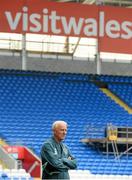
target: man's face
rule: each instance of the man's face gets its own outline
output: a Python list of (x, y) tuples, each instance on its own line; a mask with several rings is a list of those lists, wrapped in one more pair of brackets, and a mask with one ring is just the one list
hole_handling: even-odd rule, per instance
[(60, 141), (64, 140), (67, 133), (67, 125), (62, 123), (60, 124), (59, 124), (55, 127), (54, 131), (54, 135), (56, 139), (56, 140), (60, 142)]

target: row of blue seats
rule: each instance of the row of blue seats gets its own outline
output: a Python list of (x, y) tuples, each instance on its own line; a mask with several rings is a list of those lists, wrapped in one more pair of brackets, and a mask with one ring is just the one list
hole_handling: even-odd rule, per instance
[[(27, 74), (36, 75), (34, 74), (39, 75), (44, 75), (42, 76), (47, 75), (47, 76), (54, 75), (60, 75), (64, 77), (64, 76), (68, 77), (67, 76), (83, 77), (85, 76), (88, 77), (95, 78), (96, 76), (96, 78), (100, 77), (100, 75), (94, 74), (90, 74), (74, 73), (66, 73), (52, 72), (36, 71), (30, 70), (26, 71), (22, 70), (8, 69), (0, 69), (0, 74), (5, 74), (3, 75), (8, 74)], [(101, 75), (102, 78), (107, 79), (111, 79), (109, 80), (115, 79), (119, 79), (119, 82), (122, 78), (125, 82), (125, 79), (131, 79), (131, 76), (127, 76), (113, 75)]]
[(0, 75), (4, 77), (8, 75), (12, 76), (15, 75), (20, 75), (21, 78), (21, 75), (28, 75), (30, 77), (29, 75), (31, 75), (31, 77), (37, 75), (35, 76), (39, 76), (42, 77), (39, 75), (45, 76), (49, 78), (50, 77), (61, 77), (63, 79), (67, 78), (84, 80), (90, 79), (92, 80), (96, 79), (100, 79), (104, 81), (119, 82), (132, 82), (131, 77), (132, 76), (125, 76), (109, 75), (105, 75), (89, 74), (72, 73), (67, 73), (51, 72), (35, 71), (28, 71), (16, 70), (12, 70), (0, 69)]

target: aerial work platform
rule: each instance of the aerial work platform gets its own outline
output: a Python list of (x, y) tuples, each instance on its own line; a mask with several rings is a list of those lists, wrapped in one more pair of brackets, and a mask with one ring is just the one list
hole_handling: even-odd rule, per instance
[[(124, 155), (132, 155), (132, 127), (123, 127), (113, 126), (112, 124), (108, 124), (104, 132), (104, 137), (102, 138), (97, 138), (89, 137), (81, 140), (81, 142), (86, 143), (90, 145), (94, 146), (94, 148), (98, 150), (104, 154), (108, 154), (106, 155), (112, 154), (116, 157), (114, 158), (119, 158)], [(94, 130), (93, 132), (92, 131), (94, 137)], [(86, 131), (90, 131), (90, 128), (89, 130)], [(96, 133), (97, 135), (97, 130)]]

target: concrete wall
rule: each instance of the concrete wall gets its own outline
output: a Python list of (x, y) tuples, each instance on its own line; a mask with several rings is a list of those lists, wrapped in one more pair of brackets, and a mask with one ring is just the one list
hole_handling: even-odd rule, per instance
[[(39, 57), (41, 56), (36, 55), (36, 57), (27, 57), (27, 70), (47, 71), (56, 72), (68, 72), (79, 73), (96, 74), (96, 63), (95, 61), (85, 60), (71, 60), (62, 58), (58, 59), (58, 57), (54, 58), (50, 57), (46, 58)], [(127, 63), (107, 62), (102, 62), (101, 69), (102, 69), (101, 74), (118, 75), (127, 75), (132, 76), (132, 62)], [(22, 66), (21, 55), (16, 53), (11, 54), (6, 53), (0, 55), (0, 68), (7, 69), (22, 69)]]

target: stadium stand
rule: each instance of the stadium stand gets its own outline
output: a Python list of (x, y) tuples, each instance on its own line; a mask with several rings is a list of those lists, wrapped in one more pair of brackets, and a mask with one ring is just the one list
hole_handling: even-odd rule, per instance
[(129, 105), (131, 108), (132, 106), (132, 94), (131, 96), (132, 88), (132, 81), (131, 77), (128, 77), (130, 76), (123, 78), (125, 77), (117, 76), (105, 76), (107, 75), (103, 76), (103, 74), (100, 78), (100, 80), (104, 81), (102, 82), (107, 82), (108, 85), (110, 90), (113, 92)]
[[(92, 127), (91, 129), (94, 133), (94, 137), (101, 138), (105, 136), (105, 129), (108, 122), (118, 126), (131, 126), (132, 116), (118, 104), (114, 102), (111, 98), (104, 94), (100, 88), (91, 81), (92, 75), (69, 73), (58, 73), (44, 72), (9, 70), (0, 70), (0, 130), (0, 137), (4, 139), (10, 145), (20, 144), (28, 147), (40, 157), (40, 151), (43, 141), (50, 136), (50, 129), (51, 125), (55, 119), (63, 119), (67, 121), (69, 125), (69, 131), (65, 142), (70, 148), (78, 161), (78, 170), (82, 170), (87, 177), (89, 173), (91, 178), (99, 175), (108, 179), (108, 175), (115, 176), (119, 179), (124, 176), (130, 179), (132, 172), (132, 156), (122, 156), (120, 160), (115, 159), (113, 155), (107, 156), (93, 147), (83, 144), (80, 140), (88, 135), (88, 127)], [(97, 79), (105, 79), (105, 82), (109, 81), (113, 82), (125, 82), (127, 81), (132, 82), (132, 77), (102, 76), (101, 74)], [(126, 94), (129, 89), (125, 88)], [(96, 131), (97, 127), (101, 131)], [(71, 176), (73, 175), (71, 171)]]

